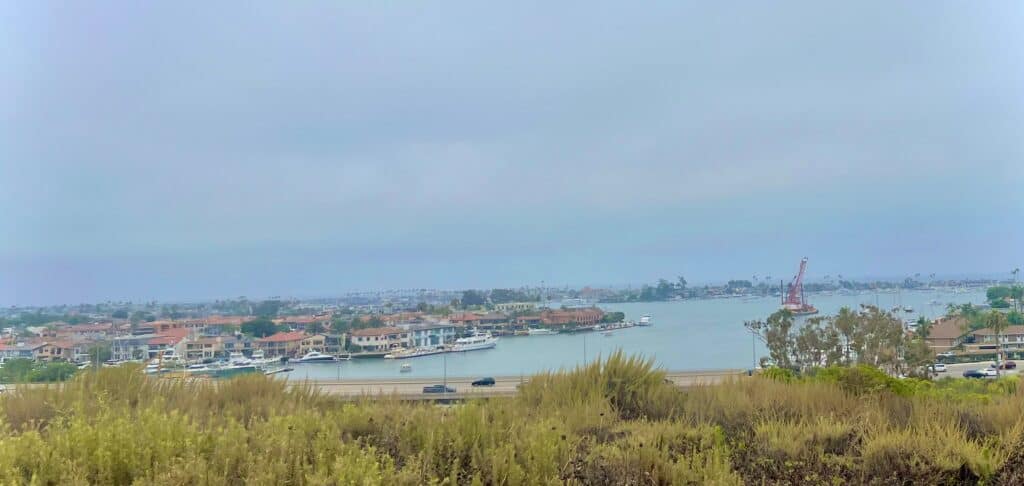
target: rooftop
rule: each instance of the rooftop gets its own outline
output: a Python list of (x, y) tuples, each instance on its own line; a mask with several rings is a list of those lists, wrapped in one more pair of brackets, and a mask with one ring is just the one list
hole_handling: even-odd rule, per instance
[(355, 337), (363, 337), (382, 336), (394, 334), (398, 334), (406, 332), (402, 329), (394, 327), (382, 327), (380, 328), (374, 328), (360, 329), (352, 331), (351, 335)]

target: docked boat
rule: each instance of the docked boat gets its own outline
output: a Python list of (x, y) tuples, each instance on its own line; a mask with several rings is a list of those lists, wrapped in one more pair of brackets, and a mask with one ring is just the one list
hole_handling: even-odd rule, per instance
[(455, 341), (451, 349), (453, 352), (461, 352), (477, 350), (490, 349), (496, 347), (499, 338), (494, 337), (489, 334), (476, 334), (469, 337), (460, 338)]
[(236, 351), (230, 353), (228, 360), (231, 365), (242, 366), (251, 365), (255, 365), (254, 360), (244, 356), (244, 354)]
[(544, 335), (553, 335), (558, 333), (553, 330), (545, 328), (532, 328), (527, 331), (529, 336)]
[(336, 361), (336, 357), (315, 351), (311, 351), (302, 357), (296, 360), (296, 362), (301, 363), (311, 363), (334, 362)]
[(601, 332), (601, 334), (605, 337), (611, 337), (614, 335), (613, 331), (609, 330), (606, 330)]
[(400, 372), (404, 373), (407, 372), (411, 372), (412, 368), (410, 364), (406, 363), (402, 364), (400, 368)]
[(645, 314), (640, 317), (640, 318), (636, 325), (641, 326), (650, 326), (651, 324), (651, 315), (649, 314)]
[(420, 348), (407, 349), (403, 348), (397, 349), (383, 357), (386, 359), (404, 359), (437, 354), (446, 352), (444, 348), (440, 347), (418, 347)]

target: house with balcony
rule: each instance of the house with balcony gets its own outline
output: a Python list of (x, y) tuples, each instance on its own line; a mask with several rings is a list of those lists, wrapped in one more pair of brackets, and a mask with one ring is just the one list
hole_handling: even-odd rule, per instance
[(408, 330), (407, 347), (435, 347), (444, 344), (451, 344), (458, 336), (459, 328), (450, 324), (413, 324), (402, 327)]
[(325, 338), (321, 335), (309, 335), (302, 331), (291, 331), (287, 332), (281, 332), (262, 338), (256, 339), (252, 346), (256, 349), (262, 349), (267, 357), (281, 357), (283, 356), (294, 357), (300, 356), (310, 350), (323, 351)]
[(146, 359), (150, 357), (149, 350), (149, 341), (159, 336), (156, 334), (143, 334), (141, 335), (133, 335), (117, 336), (111, 339), (111, 359), (115, 361), (123, 361), (139, 359)]
[(1006, 327), (998, 338), (994, 331), (989, 328), (985, 328), (974, 331), (970, 334), (974, 337), (974, 343), (969, 347), (976, 348), (980, 351), (989, 351), (996, 352), (999, 348), (999, 343), (1002, 343), (1002, 350), (1008, 352), (1017, 352), (1024, 351), (1024, 326), (1016, 325)]
[(386, 351), (395, 348), (408, 346), (409, 336), (409, 331), (396, 327), (383, 327), (379, 328), (369, 328), (352, 331), (351, 336), (351, 345), (358, 346), (361, 351), (372, 351), (377, 352)]

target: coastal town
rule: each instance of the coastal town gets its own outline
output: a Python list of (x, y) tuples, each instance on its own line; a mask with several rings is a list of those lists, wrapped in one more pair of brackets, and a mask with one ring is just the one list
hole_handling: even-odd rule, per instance
[[(537, 336), (564, 333), (604, 332), (652, 323), (647, 314), (632, 322), (623, 313), (596, 306), (610, 291), (584, 287), (580, 289), (502, 289), (450, 292), (424, 291), (353, 295), (331, 300), (268, 299), (254, 302), (244, 298), (193, 304), (111, 303), (27, 309), (4, 310), (0, 361), (29, 360), (37, 367), (56, 364), (81, 368), (135, 362), (159, 362), (161, 368), (194, 365), (201, 372), (214, 362), (298, 363), (370, 358), (403, 359), (442, 353), (494, 348), (502, 336)], [(982, 311), (990, 307), (1002, 308), (1015, 302), (1012, 294), (999, 295), (983, 304), (951, 312), (925, 322), (913, 316), (911, 308), (897, 305), (893, 311), (905, 321), (907, 332), (925, 332), (924, 339), (943, 362), (993, 355), (995, 334), (978, 319)], [(1002, 333), (1005, 351), (1013, 358), (1024, 352), (1024, 328), (1017, 312), (1009, 312), (1010, 327)], [(870, 292), (893, 294), (918, 290), (916, 282), (904, 282), (907, 286), (868, 290), (849, 290), (863, 285), (849, 285), (835, 290), (819, 288), (813, 295), (823, 296)], [(979, 288), (975, 282), (958, 282), (931, 291), (946, 290), (953, 295), (965, 288)], [(789, 294), (803, 296), (804, 284), (794, 278)], [(713, 289), (754, 289), (732, 282)], [(666, 300), (697, 299), (682, 293)], [(733, 298), (756, 298), (741, 290)], [(681, 278), (674, 288), (685, 288)]]
[(106, 316), (89, 316), (90, 322), (74, 324), (60, 320), (20, 328), (4, 327), (0, 355), (5, 360), (21, 358), (42, 362), (65, 362), (86, 365), (97, 362), (109, 364), (151, 360), (173, 355), (189, 362), (213, 361), (237, 354), (298, 360), (313, 352), (333, 357), (360, 358), (402, 357), (403, 350), (461, 350), (458, 340), (476, 335), (494, 336), (588, 332), (628, 326), (621, 313), (608, 313), (596, 307), (538, 308), (534, 303), (523, 302), (495, 306), (490, 310), (436, 314), (416, 310), (343, 316), (329, 312), (275, 317), (263, 316), (216, 315), (135, 321), (131, 319)]

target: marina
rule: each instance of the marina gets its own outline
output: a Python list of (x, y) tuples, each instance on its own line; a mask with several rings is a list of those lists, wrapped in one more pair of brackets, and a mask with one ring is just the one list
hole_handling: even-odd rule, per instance
[[(779, 297), (766, 296), (753, 298), (698, 299), (660, 302), (601, 304), (605, 310), (625, 312), (627, 324), (635, 320), (636, 326), (614, 331), (613, 336), (606, 338), (595, 332), (549, 333), (501, 337), (497, 347), (472, 352), (438, 354), (415, 357), (412, 370), (401, 372), (401, 363), (406, 360), (358, 359), (342, 363), (294, 364), (294, 371), (277, 375), (292, 380), (353, 380), (394, 378), (402, 375), (432, 378), (448, 377), (509, 376), (527, 375), (547, 370), (567, 369), (608, 354), (618, 349), (652, 358), (657, 365), (672, 370), (744, 369), (752, 367), (751, 336), (743, 327), (743, 321), (764, 318), (779, 309)], [(968, 291), (920, 290), (896, 292), (844, 292), (808, 293), (805, 298), (819, 310), (819, 316), (834, 314), (842, 307), (858, 308), (863, 304), (890, 309), (900, 300), (915, 311), (904, 316), (933, 318), (944, 314), (948, 303), (985, 303), (985, 289), (974, 289)], [(757, 344), (757, 357), (767, 353)]]

